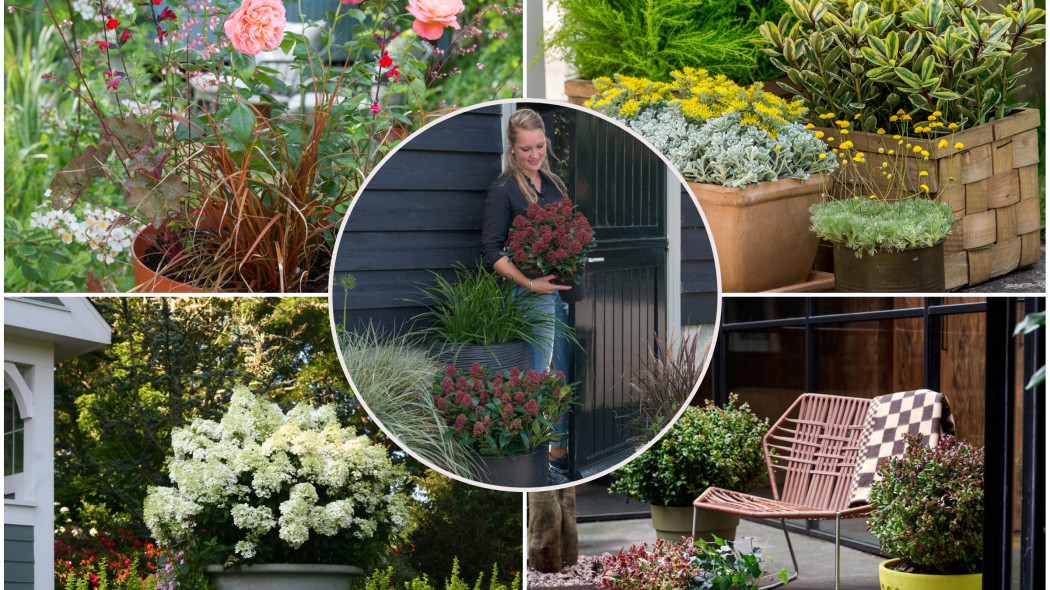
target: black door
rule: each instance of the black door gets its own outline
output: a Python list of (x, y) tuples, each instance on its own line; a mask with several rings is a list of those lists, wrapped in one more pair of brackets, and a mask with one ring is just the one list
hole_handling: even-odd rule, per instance
[(597, 246), (589, 255), (585, 280), (586, 299), (574, 305), (575, 334), (585, 350), (576, 353), (573, 379), (581, 382), (570, 431), (573, 478), (591, 476), (627, 458), (640, 442), (635, 422), (637, 402), (629, 386), (632, 374), (640, 369), (656, 338), (664, 336), (666, 287), (665, 282), (667, 242), (665, 215), (667, 188), (666, 165), (644, 144), (612, 124), (584, 112), (564, 108), (554, 114), (555, 144), (569, 145), (569, 155), (561, 170), (574, 200), (594, 227)]

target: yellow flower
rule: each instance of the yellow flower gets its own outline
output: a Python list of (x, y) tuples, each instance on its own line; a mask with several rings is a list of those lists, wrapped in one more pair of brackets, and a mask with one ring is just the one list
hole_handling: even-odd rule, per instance
[(905, 121), (909, 121), (911, 120), (911, 116), (906, 114), (901, 116), (901, 120)]
[(815, 137), (818, 139), (820, 139), (824, 137), (824, 132), (822, 131), (818, 131), (815, 133)]
[(880, 127), (877, 131), (878, 136), (879, 135), (882, 135), (886, 133), (885, 129), (881, 128)]
[(898, 120), (898, 116), (894, 115), (890, 117), (890, 122), (895, 122)]
[(886, 162), (882, 162), (881, 167), (881, 168), (885, 168), (888, 167), (888, 163)]
[(852, 148), (854, 144), (850, 141), (846, 141), (840, 144), (839, 148), (842, 149), (848, 149)]
[(953, 130), (958, 128), (958, 125), (955, 123), (949, 123), (947, 127), (948, 129)]
[(824, 159), (826, 158), (826, 154), (824, 153), (820, 153), (818, 157), (820, 159)]
[(840, 120), (838, 120), (834, 122), (841, 128), (845, 128), (849, 126), (850, 124), (849, 122)]
[(928, 157), (929, 156), (929, 152), (926, 150), (922, 150), (921, 153), (924, 157)]
[(853, 161), (858, 162), (863, 162), (865, 161), (863, 152), (857, 152), (857, 154), (853, 157)]
[(948, 141), (945, 139), (941, 139), (939, 143), (938, 144), (938, 149), (942, 149), (948, 146)]
[(905, 113), (904, 112), (903, 109), (899, 109), (896, 112), (897, 115), (901, 115)]
[(913, 153), (918, 153), (922, 151), (922, 150), (921, 146), (914, 146), (912, 149)]
[(855, 201), (859, 201), (859, 197), (857, 196), (855, 196), (854, 199)]
[[(929, 121), (933, 121), (936, 120), (937, 116), (932, 114), (927, 117), (928, 122)], [(939, 114), (939, 111), (938, 112)]]
[(879, 149), (878, 147), (878, 153), (882, 154), (886, 152), (885, 151), (884, 148), (880, 147)]
[(931, 116), (933, 118), (934, 118), (942, 116), (942, 114), (938, 109), (936, 112), (935, 110)]
[(818, 116), (822, 119), (827, 119), (835, 117), (834, 113), (829, 112)]
[(929, 176), (929, 173), (926, 171), (924, 170), (919, 172), (919, 176), (922, 177)]
[(861, 114), (859, 113), (854, 116), (854, 120), (860, 119), (861, 118)]
[(930, 191), (929, 187), (925, 184), (920, 185), (924, 192), (929, 193)]
[(962, 149), (965, 147), (963, 143), (959, 142), (958, 142), (954, 144), (954, 148), (957, 149)]
[(840, 134), (846, 135), (850, 132), (849, 131), (848, 129), (840, 129)]
[(815, 125), (812, 123), (808, 123), (805, 128), (808, 130), (811, 130), (815, 128)]
[(894, 155), (894, 150), (889, 150), (887, 153), (890, 155)]
[(876, 195), (872, 194), (867, 198), (872, 199), (876, 199)]
[(900, 135), (896, 135), (896, 134), (892, 136), (894, 140), (895, 139), (900, 140), (902, 136)]

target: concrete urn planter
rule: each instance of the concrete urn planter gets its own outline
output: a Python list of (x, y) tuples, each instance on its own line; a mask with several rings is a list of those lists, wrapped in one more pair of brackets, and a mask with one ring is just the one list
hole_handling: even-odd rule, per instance
[(783, 179), (752, 184), (737, 189), (710, 184), (687, 183), (704, 213), (714, 240), (721, 277), (721, 292), (757, 292), (805, 282), (816, 257), (819, 240), (810, 229), (810, 207), (820, 201), (825, 179), (824, 174), (813, 174), (807, 180)]
[(216, 590), (349, 590), (354, 577), (363, 575), (363, 570), (356, 566), (309, 564), (256, 564), (247, 566), (225, 570), (219, 565), (208, 566), (206, 570)]

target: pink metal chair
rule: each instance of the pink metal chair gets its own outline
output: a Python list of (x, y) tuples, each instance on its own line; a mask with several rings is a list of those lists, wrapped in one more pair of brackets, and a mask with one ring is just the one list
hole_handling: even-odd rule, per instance
[[(700, 508), (748, 517), (780, 519), (794, 568), (789, 580), (798, 578), (798, 566), (784, 519), (835, 520), (835, 589), (839, 589), (840, 519), (865, 517), (871, 510), (870, 505), (849, 508), (850, 495), (863, 429), (871, 400), (866, 399), (807, 393), (798, 398), (762, 439), (773, 499), (716, 488), (709, 488), (694, 501), (694, 537), (696, 508)], [(777, 471), (783, 475), (783, 485), (777, 485)], [(783, 584), (779, 581), (764, 588), (774, 588)]]

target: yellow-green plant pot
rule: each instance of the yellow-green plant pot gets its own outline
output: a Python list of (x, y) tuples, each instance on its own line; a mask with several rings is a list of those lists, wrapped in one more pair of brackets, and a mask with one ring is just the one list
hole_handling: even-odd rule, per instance
[(982, 590), (982, 574), (942, 575), (934, 575), (900, 572), (892, 569), (900, 559), (892, 559), (879, 564), (879, 581), (881, 590)]

